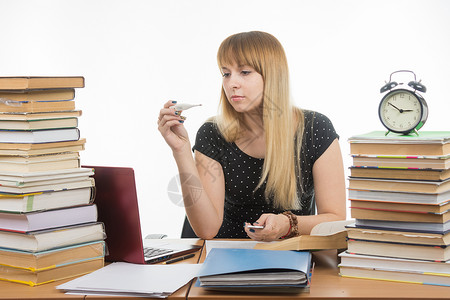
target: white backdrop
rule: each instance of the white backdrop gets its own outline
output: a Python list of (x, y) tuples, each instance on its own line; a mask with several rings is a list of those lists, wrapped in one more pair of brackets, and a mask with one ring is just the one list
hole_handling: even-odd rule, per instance
[(159, 232), (178, 238), (184, 216), (184, 209), (168, 200), (168, 184), (178, 173), (169, 148), (158, 133), (156, 122), (160, 107), (169, 98), (181, 102), (202, 103), (203, 107), (185, 111), (186, 125), (193, 143), (196, 131), (205, 119), (216, 114), (221, 78), (216, 62), (216, 51), (221, 41), (229, 35), (242, 31), (261, 30), (274, 34), (283, 44), (289, 60), (293, 97), (297, 105), (326, 114), (332, 120), (339, 135), (346, 169), (351, 163), (347, 138), (353, 135), (384, 129), (378, 119), (379, 90), (392, 71), (403, 69), (413, 70), (429, 90), (424, 95), (430, 107), (429, 120), (422, 130), (450, 130), (448, 118), (450, 71), (450, 0), (373, 0), (312, 0), (308, 1), (230, 0), (225, 1), (203, 0), (100, 0), (0, 0), (0, 76), (26, 76), (80, 75), (86, 78), (86, 88), (77, 90), (76, 99), (77, 108), (83, 110), (79, 128), (87, 141), (86, 150), (80, 155), (83, 164), (123, 166), (133, 167), (136, 172), (143, 235)]

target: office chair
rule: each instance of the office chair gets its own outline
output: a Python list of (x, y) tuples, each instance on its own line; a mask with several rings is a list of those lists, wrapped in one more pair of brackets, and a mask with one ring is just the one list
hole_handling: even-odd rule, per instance
[(187, 217), (186, 215), (184, 221), (184, 222), (181, 234), (181, 238), (198, 238), (194, 231), (193, 230), (191, 226)]

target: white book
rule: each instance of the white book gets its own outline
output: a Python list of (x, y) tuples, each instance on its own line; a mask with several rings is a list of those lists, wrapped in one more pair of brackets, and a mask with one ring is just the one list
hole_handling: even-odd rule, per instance
[(445, 191), (447, 192), (433, 194), (421, 193), (395, 192), (378, 191), (368, 190), (362, 190), (348, 189), (348, 196), (349, 200), (358, 200), (381, 201), (391, 202), (408, 203), (437, 204), (446, 202), (450, 200), (450, 191)]
[[(80, 178), (58, 179), (46, 181), (41, 184), (35, 184), (39, 182), (35, 182), (31, 184), (17, 186), (12, 186), (2, 185), (0, 180), (0, 192), (7, 193), (23, 194), (30, 193), (34, 193), (48, 191), (60, 191), (70, 189), (76, 189), (88, 187), (94, 187), (95, 183), (94, 179), (90, 177), (84, 177)], [(8, 184), (11, 182), (5, 182)]]
[(80, 132), (78, 128), (70, 128), (68, 129), (56, 129), (46, 130), (24, 131), (16, 131), (0, 130), (0, 142), (5, 143), (49, 143), (53, 142), (74, 141), (78, 140), (80, 137)]
[(366, 255), (350, 253), (346, 251), (339, 254), (341, 261), (340, 266), (371, 268), (377, 268), (407, 272), (425, 272), (445, 274), (450, 277), (450, 261), (445, 262), (441, 262), (412, 259), (388, 257), (370, 255)]
[(421, 232), (440, 233), (444, 233), (450, 231), (450, 220), (445, 223), (436, 223), (414, 222), (390, 221), (379, 220), (359, 219), (355, 219), (355, 225), (358, 227), (364, 227), (385, 229), (400, 230), (416, 231)]
[(27, 232), (46, 229), (76, 225), (85, 223), (96, 222), (97, 220), (97, 208), (95, 204), (91, 205), (44, 211), (27, 213), (10, 213), (0, 212), (0, 229), (21, 232)]

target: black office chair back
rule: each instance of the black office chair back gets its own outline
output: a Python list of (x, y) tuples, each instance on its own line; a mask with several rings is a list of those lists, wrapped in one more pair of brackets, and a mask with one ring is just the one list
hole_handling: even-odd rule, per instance
[(182, 238), (198, 238), (194, 231), (193, 230), (191, 226), (187, 217), (185, 217), (185, 218), (182, 230), (181, 237)]

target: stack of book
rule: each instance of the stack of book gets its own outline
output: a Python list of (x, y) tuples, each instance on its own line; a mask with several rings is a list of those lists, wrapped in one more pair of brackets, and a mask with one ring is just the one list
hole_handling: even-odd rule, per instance
[(32, 286), (88, 273), (103, 266), (105, 252), (103, 224), (97, 223), (97, 208), (93, 203), (95, 192), (95, 183), (92, 177), (93, 170), (80, 167), (79, 151), (84, 150), (85, 139), (80, 139), (78, 121), (81, 111), (75, 109), (75, 89), (84, 87), (84, 77), (0, 77), (0, 280), (24, 283)]
[(450, 286), (450, 131), (430, 132), (408, 135), (388, 134), (378, 131), (349, 138), (353, 164), (350, 171), (348, 196), (350, 201), (351, 216), (355, 219), (355, 226), (347, 226), (348, 242), (348, 251), (341, 254), (340, 272), (342, 276)]

